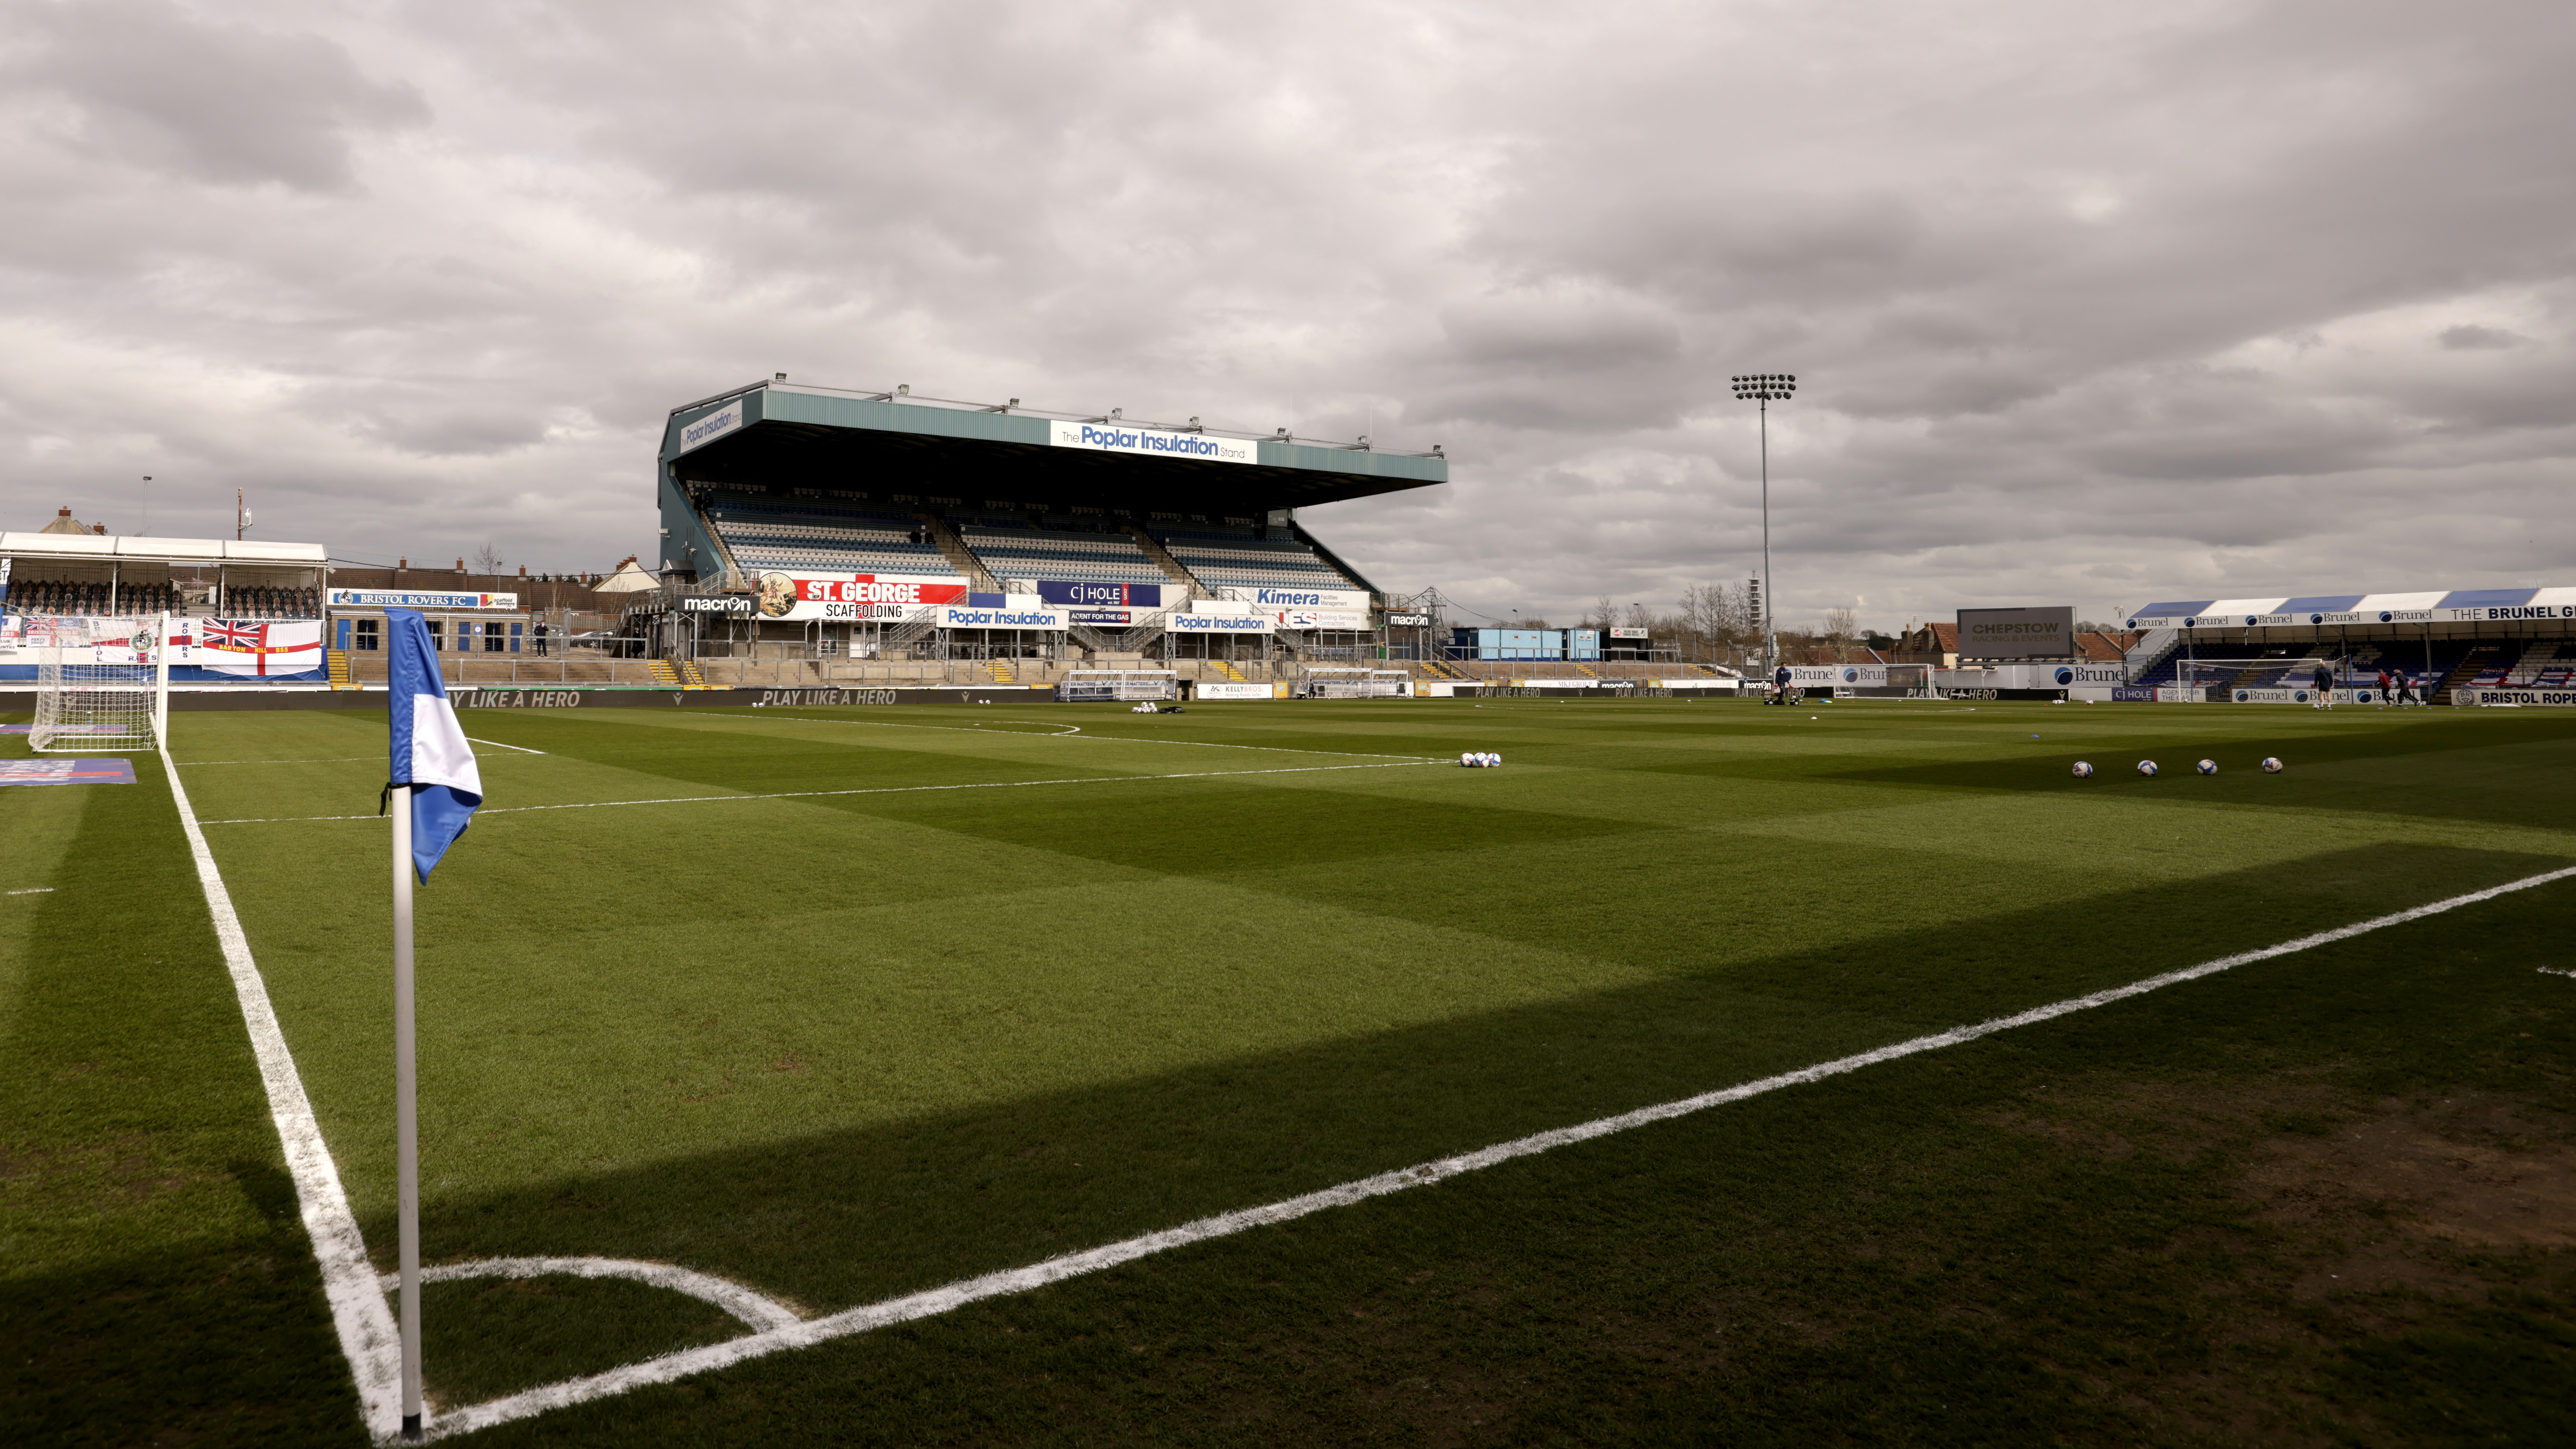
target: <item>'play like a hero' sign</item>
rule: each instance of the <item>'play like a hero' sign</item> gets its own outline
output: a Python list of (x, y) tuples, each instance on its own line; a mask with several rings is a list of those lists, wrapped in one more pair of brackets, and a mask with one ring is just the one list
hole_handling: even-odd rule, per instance
[(1256, 443), (1246, 440), (1215, 438), (1200, 433), (1167, 431), (1126, 426), (1116, 422), (1052, 422), (1050, 440), (1053, 446), (1227, 463), (1252, 463), (1258, 461)]

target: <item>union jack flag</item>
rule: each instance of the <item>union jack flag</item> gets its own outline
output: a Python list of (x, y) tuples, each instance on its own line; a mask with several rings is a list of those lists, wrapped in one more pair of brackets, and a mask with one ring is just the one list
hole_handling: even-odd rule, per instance
[(262, 623), (209, 619), (200, 627), (199, 636), (203, 647), (243, 651), (262, 651), (266, 647), (267, 626)]

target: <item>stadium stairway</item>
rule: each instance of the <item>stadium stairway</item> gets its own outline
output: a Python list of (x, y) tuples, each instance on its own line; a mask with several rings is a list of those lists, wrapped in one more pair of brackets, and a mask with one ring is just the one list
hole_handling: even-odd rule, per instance
[(682, 681), (669, 659), (656, 658), (649, 661), (652, 681), (655, 685), (679, 686)]
[(1202, 584), (1158, 541), (1142, 525), (1130, 522), (1125, 525), (1126, 532), (1135, 539), (1147, 556), (1186, 590), (1188, 598), (1215, 598), (1214, 592)]
[(997, 593), (1004, 592), (1003, 586), (966, 545), (949, 521), (935, 513), (923, 512), (912, 515), (925, 526), (929, 540), (979, 591)]
[(358, 686), (352, 681), (347, 651), (334, 649), (326, 652), (330, 685), (333, 690), (355, 690)]
[(1207, 662), (1211, 668), (1222, 680), (1230, 682), (1249, 682), (1247, 678), (1231, 661), (1220, 659), (1212, 659)]
[(711, 687), (698, 663), (693, 660), (684, 660), (677, 663), (676, 668), (684, 687), (691, 689), (706, 689)]
[(1018, 682), (1017, 677), (1009, 661), (997, 658), (991, 658), (984, 661), (988, 672), (995, 684), (1010, 684)]
[(2512, 656), (2507, 653), (2504, 645), (2475, 645), (2467, 650), (2455, 667), (2447, 671), (2432, 693), (2430, 703), (2447, 705), (2452, 702), (2453, 690), (2469, 685), (2484, 671), (2509, 665)]

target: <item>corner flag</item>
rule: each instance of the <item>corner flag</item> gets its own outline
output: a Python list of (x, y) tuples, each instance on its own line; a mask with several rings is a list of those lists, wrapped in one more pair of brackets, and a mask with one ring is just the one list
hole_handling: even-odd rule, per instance
[(449, 845), (464, 831), (483, 796), (477, 763), (444, 690), (433, 644), (422, 615), (411, 610), (386, 609), (389, 657), (390, 786), (410, 786), (412, 861), (424, 884)]

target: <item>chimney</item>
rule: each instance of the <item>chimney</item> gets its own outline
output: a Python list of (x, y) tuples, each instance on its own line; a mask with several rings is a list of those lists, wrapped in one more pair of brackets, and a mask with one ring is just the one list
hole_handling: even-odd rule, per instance
[(397, 572), (403, 571), (407, 569), (408, 565), (407, 557), (403, 558), (398, 558), (398, 562), (396, 568)]
[(71, 518), (72, 511), (67, 505), (58, 510), (59, 516), (63, 518)]
[(527, 576), (527, 566), (523, 564), (519, 566), (519, 576), (523, 581)]
[(107, 533), (104, 523), (93, 525), (92, 531), (94, 534), (103, 535)]
[(460, 557), (456, 562), (456, 572), (462, 575), (465, 571), (465, 561)]

